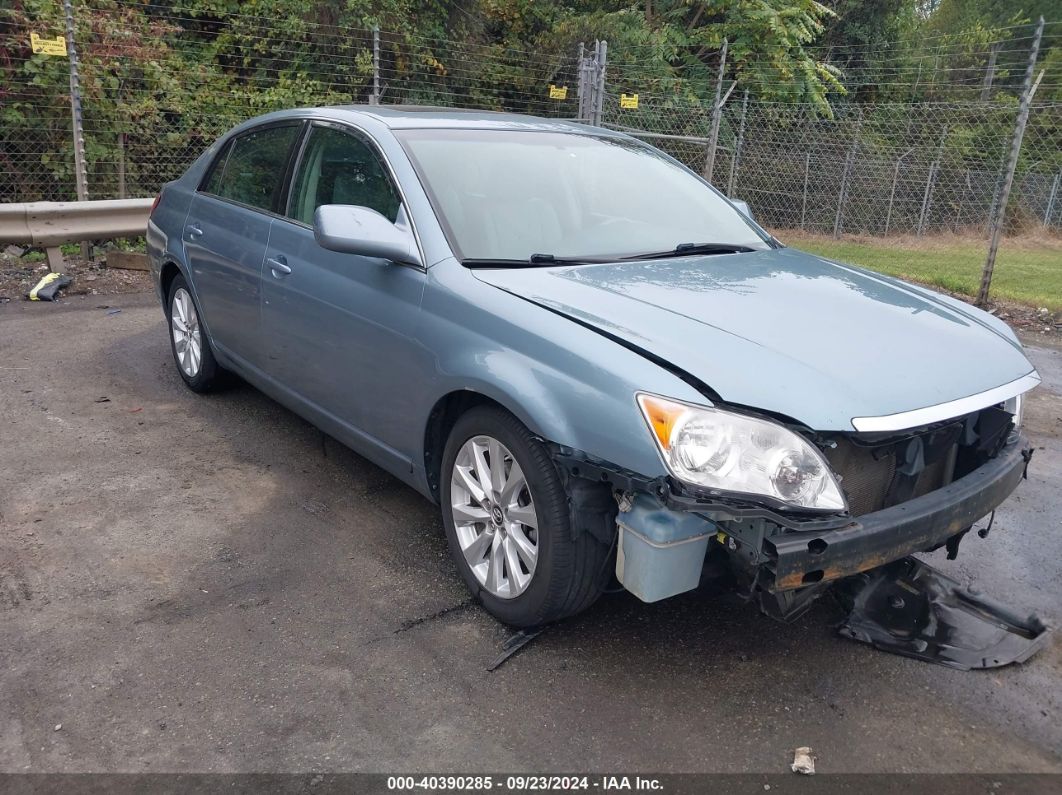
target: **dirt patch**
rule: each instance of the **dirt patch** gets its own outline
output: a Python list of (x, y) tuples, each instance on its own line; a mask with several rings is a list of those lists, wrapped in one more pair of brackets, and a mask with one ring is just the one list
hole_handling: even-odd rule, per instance
[[(151, 289), (150, 273), (144, 271), (124, 270), (107, 268), (102, 250), (97, 257), (88, 261), (75, 256), (66, 256), (63, 272), (74, 279), (72, 284), (59, 293), (59, 300), (73, 295), (112, 295), (144, 292)], [(0, 252), (0, 303), (25, 300), (30, 291), (50, 270), (37, 252), (29, 252), (20, 256), (17, 252)]]
[[(990, 300), (987, 310), (992, 314), (1006, 321), (1022, 339), (1037, 344), (1050, 340), (1054, 344), (1058, 344), (1062, 339), (1062, 313), (1053, 313), (1045, 308), (1037, 308), (1014, 302)], [(946, 293), (957, 299), (973, 304), (969, 297), (937, 287), (932, 287), (937, 291)]]

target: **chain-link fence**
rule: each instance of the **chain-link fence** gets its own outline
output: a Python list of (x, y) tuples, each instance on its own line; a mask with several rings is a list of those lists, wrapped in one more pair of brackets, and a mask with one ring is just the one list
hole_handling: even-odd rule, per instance
[[(236, 123), (269, 110), (298, 106), (372, 102), (472, 107), (587, 120), (638, 136), (704, 174), (726, 194), (746, 200), (761, 223), (797, 245), (962, 292), (975, 294), (993, 218), (997, 218), (1022, 91), (1020, 70), (1032, 44), (1031, 25), (1010, 30), (1005, 39), (970, 46), (940, 45), (928, 57), (866, 71), (856, 51), (820, 55), (843, 65), (846, 94), (834, 97), (829, 107), (768, 101), (769, 93), (752, 79), (731, 80), (722, 63), (694, 78), (678, 69), (662, 70), (659, 58), (640, 50), (565, 42), (537, 51), (342, 25), (341, 20), (276, 19), (217, 10), (208, 17), (182, 16), (174, 5), (128, 0), (81, 0), (74, 36), (81, 55), (88, 198), (149, 196), (182, 172), (214, 139)], [(29, 34), (62, 31), (61, 5), (32, 19), (25, 10), (0, 11), (0, 202), (75, 199), (67, 59), (30, 54)], [(1062, 110), (1057, 87), (1045, 82), (1031, 108), (1006, 212), (1008, 238), (1001, 247), (998, 294), (1062, 309)], [(874, 93), (889, 85), (892, 96), (932, 84), (932, 101), (880, 101)], [(1062, 37), (1062, 24), (1048, 23), (1045, 42)]]
[[(79, 51), (88, 198), (99, 199), (154, 195), (163, 183), (179, 176), (210, 143), (237, 123), (268, 111), (296, 107), (371, 102), (480, 108), (572, 118), (578, 114), (576, 47), (557, 52), (535, 52), (366, 28), (350, 28), (320, 21), (292, 20), (217, 11), (206, 17), (185, 17), (168, 6), (125, 0), (87, 0), (78, 3), (76, 42)], [(67, 58), (31, 54), (30, 35), (39, 31), (62, 31), (61, 4), (55, 3), (49, 15), (33, 18), (23, 11), (0, 9), (0, 202), (71, 200), (77, 197)]]
[[(985, 232), (996, 206), (1006, 170), (1006, 154), (1014, 133), (1016, 108), (990, 103), (949, 103), (839, 106), (831, 119), (804, 108), (738, 99), (723, 107), (712, 181), (730, 195), (747, 200), (763, 223), (773, 228), (876, 235)], [(1062, 229), (1062, 199), (1059, 195), (1059, 164), (1050, 151), (1036, 152), (1033, 136), (1053, 147), (1062, 137), (1062, 104), (1033, 104), (1025, 146), (1028, 163), (1018, 171), (1008, 210), (1012, 230)], [(616, 102), (606, 104), (605, 123), (643, 138), (702, 173), (710, 156), (710, 106), (660, 108), (640, 97), (638, 110), (622, 110)]]

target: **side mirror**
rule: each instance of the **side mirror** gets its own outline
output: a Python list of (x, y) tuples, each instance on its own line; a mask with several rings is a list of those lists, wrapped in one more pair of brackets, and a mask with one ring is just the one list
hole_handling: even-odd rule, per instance
[(323, 205), (317, 208), (314, 217), (314, 236), (319, 245), (332, 251), (385, 259), (404, 264), (422, 265), (413, 234), (404, 221), (404, 211), (400, 210), (399, 223), (394, 224), (375, 210), (363, 206), (343, 205)]
[(751, 220), (755, 220), (752, 214), (748, 203), (742, 200), (729, 198), (729, 200), (732, 205), (737, 210)]

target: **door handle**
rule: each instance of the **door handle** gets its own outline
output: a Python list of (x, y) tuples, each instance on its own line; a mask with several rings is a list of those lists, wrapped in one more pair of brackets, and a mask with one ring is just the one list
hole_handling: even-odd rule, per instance
[(203, 231), (199, 225), (195, 223), (187, 225), (185, 229), (187, 235), (190, 239), (195, 240), (202, 236)]
[(271, 258), (267, 258), (266, 263), (271, 270), (272, 274), (275, 278), (280, 278), (284, 275), (290, 274), (293, 270), (286, 264), (286, 259), (282, 256), (278, 256)]

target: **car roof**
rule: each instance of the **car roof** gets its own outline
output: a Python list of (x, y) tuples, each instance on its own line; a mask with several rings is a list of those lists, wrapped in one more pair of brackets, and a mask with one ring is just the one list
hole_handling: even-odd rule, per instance
[(610, 134), (608, 131), (564, 119), (551, 119), (515, 113), (416, 105), (337, 105), (320, 109), (357, 117), (371, 117), (391, 129), (496, 129), (556, 131), (579, 133)]

